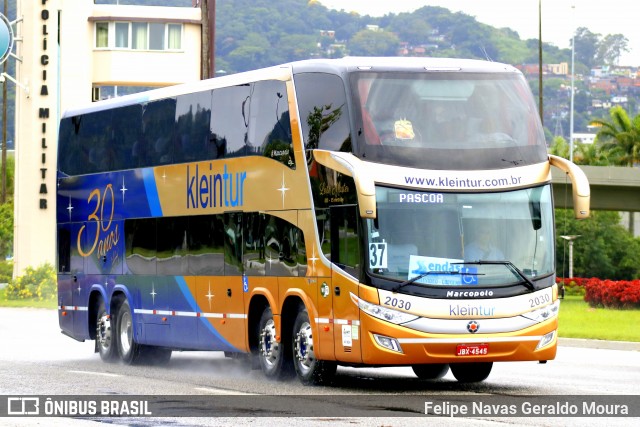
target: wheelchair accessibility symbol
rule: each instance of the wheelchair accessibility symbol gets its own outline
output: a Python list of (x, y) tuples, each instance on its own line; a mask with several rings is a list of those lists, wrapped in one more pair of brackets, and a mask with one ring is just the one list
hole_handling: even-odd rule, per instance
[(460, 269), (461, 277), (461, 281), (463, 285), (477, 285), (478, 283), (477, 268), (471, 268), (465, 267)]
[(247, 276), (242, 276), (243, 284), (243, 292), (247, 293), (249, 289), (248, 278)]

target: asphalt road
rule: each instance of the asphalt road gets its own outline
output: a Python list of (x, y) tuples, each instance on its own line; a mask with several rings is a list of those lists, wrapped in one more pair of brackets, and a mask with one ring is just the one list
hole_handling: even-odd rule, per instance
[[(60, 334), (56, 310), (0, 308), (0, 395), (95, 395), (110, 396), (133, 395), (156, 396), (190, 395), (209, 396), (238, 407), (254, 401), (252, 410), (230, 418), (202, 416), (194, 405), (194, 418), (112, 418), (73, 420), (73, 425), (94, 425), (99, 422), (120, 425), (273, 425), (276, 419), (278, 424), (297, 425), (421, 425), (429, 421), (438, 425), (492, 425), (496, 423), (518, 425), (568, 425), (633, 425), (639, 419), (621, 418), (513, 418), (493, 417), (451, 418), (446, 416), (435, 418), (396, 418), (404, 401), (411, 415), (420, 415), (411, 402), (453, 398), (508, 399), (514, 396), (541, 396), (638, 395), (640, 380), (640, 345), (572, 340), (562, 340), (556, 360), (543, 365), (532, 362), (496, 363), (490, 376), (484, 383), (466, 385), (457, 383), (450, 373), (441, 380), (430, 382), (418, 380), (410, 368), (339, 368), (335, 382), (331, 386), (305, 387), (295, 379), (282, 382), (268, 381), (260, 372), (237, 360), (226, 359), (221, 353), (195, 352), (175, 352), (167, 367), (127, 366), (117, 363), (105, 365), (93, 351), (93, 342), (77, 342)], [(69, 425), (70, 418), (0, 418), (1, 425)], [(347, 407), (365, 418), (344, 418), (343, 407)], [(274, 395), (287, 395), (275, 404), (268, 398)], [(227, 408), (221, 415), (238, 415)], [(375, 412), (393, 407), (395, 412)], [(306, 410), (299, 414), (295, 411), (303, 406)], [(280, 418), (263, 418), (265, 414)]]

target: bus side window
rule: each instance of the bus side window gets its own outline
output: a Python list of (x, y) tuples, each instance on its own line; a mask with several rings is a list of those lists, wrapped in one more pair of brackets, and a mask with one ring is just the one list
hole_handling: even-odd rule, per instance
[(211, 134), (209, 138), (214, 138), (216, 149), (219, 150), (219, 146), (224, 140), (224, 157), (237, 157), (247, 155), (248, 149), (248, 139), (250, 111), (250, 103), (252, 94), (250, 85), (236, 86), (221, 88), (213, 90), (211, 107), (210, 130)]
[(211, 275), (220, 276), (224, 275), (224, 261), (225, 231), (223, 219), (224, 215), (203, 215), (199, 216), (189, 217), (188, 222), (188, 235), (187, 244), (189, 253), (187, 257), (188, 259), (188, 270), (190, 275)]
[(265, 234), (264, 232), (266, 219), (264, 214), (254, 212), (243, 214), (243, 224), (244, 228), (243, 232), (245, 241), (243, 247), (243, 252), (242, 257), (246, 275), (251, 275), (253, 276), (266, 274), (265, 269), (268, 268), (265, 258)]
[(160, 275), (184, 275), (188, 273), (187, 256), (187, 217), (166, 217), (157, 219), (157, 230), (158, 234), (157, 241), (157, 273)]
[(63, 273), (67, 273), (71, 271), (71, 233), (67, 226), (59, 226), (58, 231), (58, 272)]
[(318, 230), (320, 244), (323, 255), (329, 260), (331, 260), (331, 244), (330, 211), (327, 207), (323, 209), (316, 209), (317, 230)]
[(157, 249), (156, 218), (146, 218), (144, 219), (134, 219), (125, 221), (125, 254), (127, 266), (130, 273), (135, 274), (156, 274), (156, 258)]
[[(349, 122), (344, 84), (341, 78), (337, 75), (322, 73), (301, 73), (294, 77), (296, 88), (299, 114), (305, 148), (306, 150), (319, 149), (351, 152), (351, 144)], [(310, 154), (307, 152), (307, 160), (310, 161)]]
[(335, 206), (330, 208), (331, 218), (331, 256), (332, 262), (336, 264), (354, 277), (359, 279), (361, 263), (358, 229), (358, 218), (357, 207), (353, 205), (347, 205), (345, 206)]
[(225, 275), (227, 276), (238, 275), (244, 272), (242, 261), (243, 247), (243, 238), (242, 213), (236, 212), (232, 213), (224, 213), (224, 243)]
[(249, 142), (258, 149), (262, 155), (280, 162), (295, 170), (295, 161), (293, 148), (286, 86), (284, 82), (278, 81), (262, 81), (254, 84), (254, 88), (251, 103), (249, 126)]

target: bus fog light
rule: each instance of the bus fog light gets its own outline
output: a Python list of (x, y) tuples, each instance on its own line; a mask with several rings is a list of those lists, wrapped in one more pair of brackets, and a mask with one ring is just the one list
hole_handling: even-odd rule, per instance
[(381, 346), (390, 350), (398, 352), (403, 354), (403, 352), (397, 340), (393, 338), (388, 337), (375, 334), (373, 334), (375, 341)]
[(536, 348), (536, 350), (538, 350), (548, 345), (553, 341), (555, 337), (556, 331), (551, 331), (553, 332), (548, 333), (541, 338)]

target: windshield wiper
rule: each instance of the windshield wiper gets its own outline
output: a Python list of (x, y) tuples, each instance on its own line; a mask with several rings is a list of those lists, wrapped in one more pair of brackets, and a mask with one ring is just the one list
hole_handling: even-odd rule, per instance
[[(522, 279), (523, 284), (531, 291), (535, 291), (535, 285), (523, 272), (510, 261), (488, 261), (478, 260), (480, 261), (467, 262), (451, 263), (451, 265), (502, 265), (506, 267)], [(460, 271), (428, 271), (401, 283), (391, 289), (392, 292), (396, 292), (402, 288), (430, 275), (454, 275), (477, 276), (480, 274), (476, 273), (467, 272)]]
[(509, 269), (522, 279), (524, 285), (531, 291), (535, 291), (535, 286), (533, 282), (517, 267), (511, 262), (506, 260), (502, 261), (486, 261), (481, 260), (472, 262), (467, 262), (461, 263), (467, 265), (467, 264), (476, 265), (503, 265)]
[[(473, 273), (457, 271), (427, 271), (429, 272), (422, 273), (410, 279), (399, 284), (390, 290), (393, 292), (396, 292), (405, 286), (412, 284), (421, 279), (427, 276), (432, 275), (462, 275), (477, 276), (479, 273)], [(451, 265), (458, 264), (466, 264), (464, 263), (451, 263)]]

